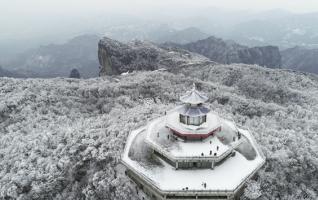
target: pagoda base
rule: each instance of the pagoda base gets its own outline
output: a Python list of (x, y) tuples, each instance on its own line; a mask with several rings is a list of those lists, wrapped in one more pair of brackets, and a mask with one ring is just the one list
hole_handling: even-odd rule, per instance
[(229, 194), (222, 194), (221, 192), (218, 194), (214, 192), (214, 194), (209, 194), (208, 192), (203, 194), (200, 194), (200, 192), (191, 191), (183, 190), (185, 191), (166, 192), (158, 190), (159, 189), (150, 185), (145, 181), (144, 181), (142, 177), (130, 170), (126, 170), (125, 173), (136, 185), (138, 187), (135, 189), (143, 191), (141, 192), (146, 195), (141, 198), (144, 200), (178, 200), (182, 199), (193, 200), (199, 199), (204, 200), (239, 200), (242, 193), (243, 193), (244, 187), (243, 187), (235, 193)]

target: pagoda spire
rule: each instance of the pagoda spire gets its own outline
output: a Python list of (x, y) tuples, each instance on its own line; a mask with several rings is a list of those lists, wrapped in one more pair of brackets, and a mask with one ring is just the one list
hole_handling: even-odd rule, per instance
[(204, 103), (208, 100), (208, 97), (204, 94), (200, 92), (196, 89), (196, 85), (197, 84), (193, 83), (193, 88), (189, 91), (186, 92), (186, 94), (180, 97), (180, 101), (184, 103), (189, 104), (196, 105)]
[(193, 83), (193, 89), (191, 90), (196, 90), (196, 85), (194, 81)]

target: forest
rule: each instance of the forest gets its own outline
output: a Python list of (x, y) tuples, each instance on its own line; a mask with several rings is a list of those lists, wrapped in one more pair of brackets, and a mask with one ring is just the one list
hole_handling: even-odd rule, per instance
[(242, 199), (258, 199), (262, 200), (281, 199), (304, 199), (313, 200), (318, 198), (318, 123), (318, 77), (314, 75), (284, 70), (276, 70), (240, 64), (214, 65), (197, 68), (186, 67), (178, 74), (160, 71), (144, 72), (134, 72), (124, 76), (110, 76), (88, 79), (71, 79), (65, 78), (43, 79), (24, 79), (0, 78), (0, 199), (86, 199), (133, 200), (138, 199), (133, 183), (124, 174), (120, 159), (128, 134), (152, 119), (162, 115), (178, 103), (180, 95), (191, 88), (193, 83), (210, 97), (208, 106), (214, 111), (252, 132), (266, 157), (266, 164), (246, 187)]

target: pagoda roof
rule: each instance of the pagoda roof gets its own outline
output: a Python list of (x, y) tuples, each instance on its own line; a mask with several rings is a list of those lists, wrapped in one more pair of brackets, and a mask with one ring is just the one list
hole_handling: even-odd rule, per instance
[(208, 97), (204, 94), (200, 92), (196, 89), (195, 85), (194, 85), (192, 90), (186, 92), (186, 94), (180, 97), (180, 101), (184, 103), (196, 105), (196, 104), (200, 104), (206, 102), (208, 99)]
[(180, 107), (179, 107), (177, 111), (181, 114), (187, 116), (195, 117), (200, 116), (206, 115), (206, 114), (210, 112), (211, 111), (207, 108), (203, 106), (193, 107), (184, 105)]
[(180, 123), (179, 118), (179, 112), (174, 112), (168, 115), (167, 116), (165, 123), (166, 121), (166, 126), (176, 131), (181, 133), (193, 135), (196, 134), (200, 135), (201, 134), (206, 135), (210, 133), (212, 131), (220, 127), (221, 126), (220, 122), (220, 118), (215, 114), (210, 112), (207, 114), (207, 118), (205, 123), (201, 124), (200, 126), (186, 125), (182, 123)]

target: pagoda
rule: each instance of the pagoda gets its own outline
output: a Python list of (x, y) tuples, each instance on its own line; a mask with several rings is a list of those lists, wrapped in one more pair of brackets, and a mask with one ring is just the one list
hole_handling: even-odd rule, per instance
[(185, 140), (194, 140), (201, 139), (199, 140), (205, 139), (221, 129), (220, 123), (217, 115), (210, 113), (210, 110), (203, 105), (208, 99), (208, 97), (198, 91), (194, 85), (192, 90), (188, 91), (185, 95), (180, 97), (180, 101), (184, 104), (178, 108), (175, 113), (172, 114), (167, 117), (167, 126), (169, 127), (173, 134)]
[(238, 199), (243, 191), (245, 183), (264, 165), (265, 159), (261, 151), (258, 147), (250, 131), (242, 128), (238, 128), (233, 121), (220, 117), (215, 113), (210, 111), (207, 105), (208, 97), (203, 93), (197, 90), (194, 84), (192, 89), (180, 97), (181, 104), (161, 117), (150, 122), (146, 126), (131, 132), (127, 140), (126, 146), (122, 158), (122, 162), (126, 167), (126, 174), (136, 186), (136, 190), (142, 199), (158, 200), (165, 199)]

